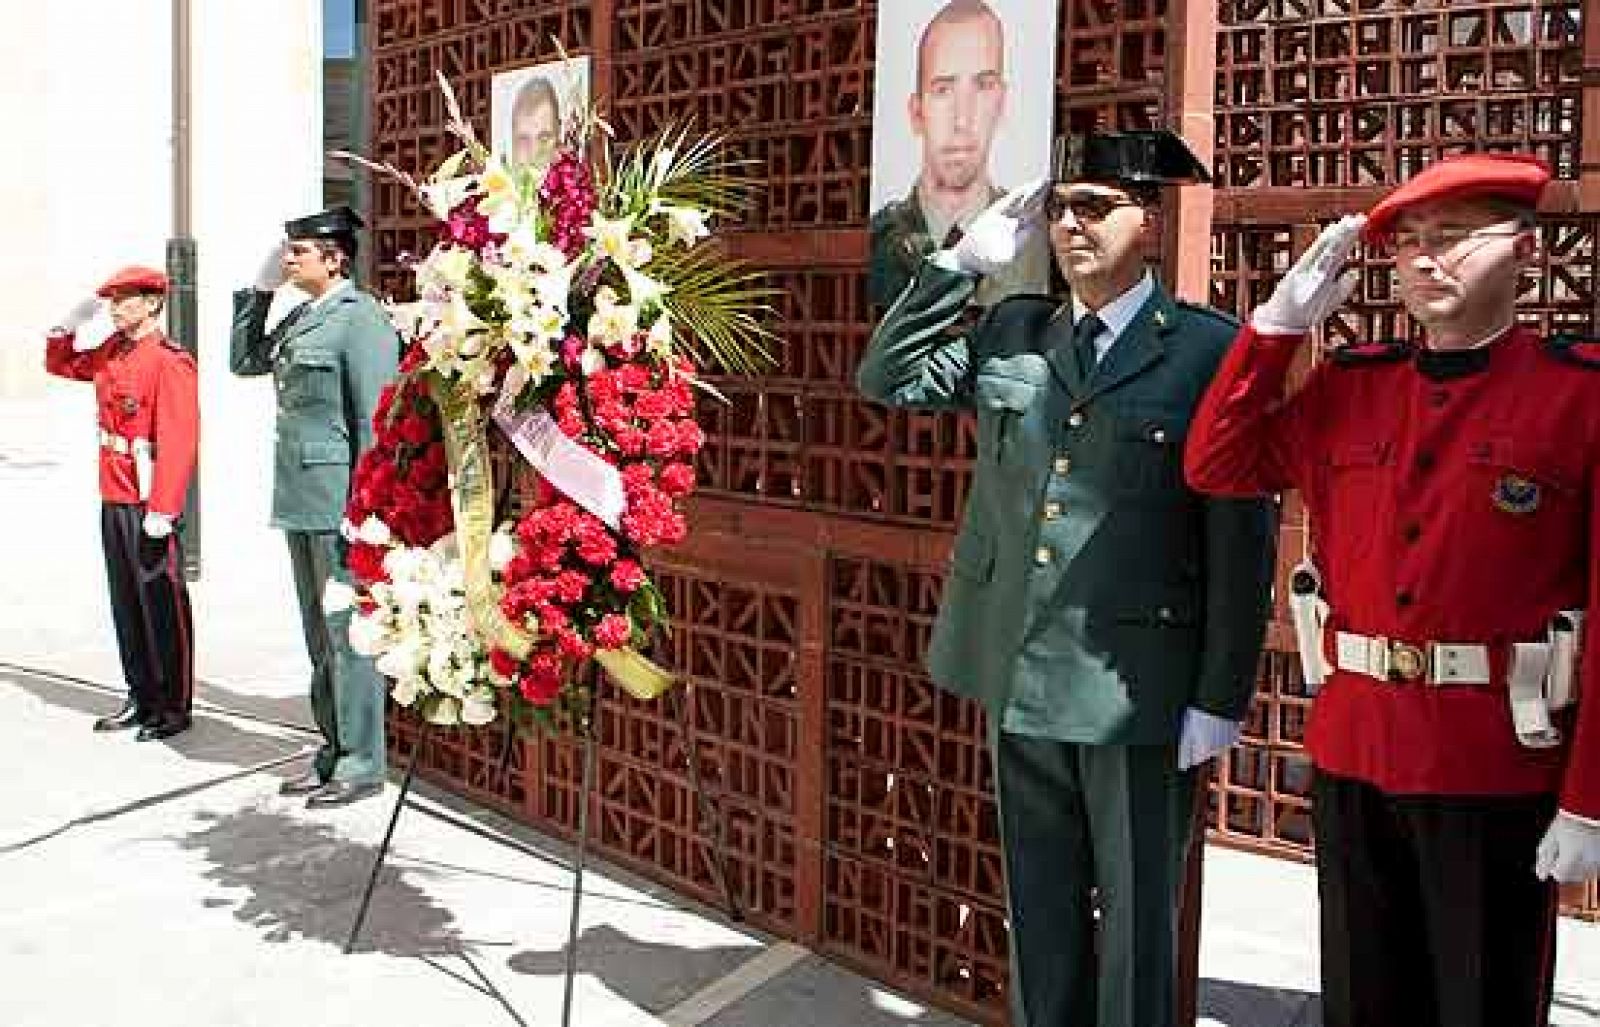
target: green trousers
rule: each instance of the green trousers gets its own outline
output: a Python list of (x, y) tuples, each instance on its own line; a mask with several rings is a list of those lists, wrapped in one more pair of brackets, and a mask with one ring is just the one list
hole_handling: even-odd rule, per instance
[(322, 598), (326, 583), (332, 578), (350, 584), (344, 560), (344, 542), (336, 532), (285, 531), (308, 656), (312, 669), (309, 691), (313, 715), (324, 740), (314, 763), (318, 774), (324, 781), (333, 779), (358, 783), (382, 782), (386, 763), (384, 732), (386, 686), (370, 660), (352, 651), (349, 642), (350, 610), (324, 613)]
[(1011, 927), (1012, 1017), (1013, 1027), (1167, 1027), (1173, 1023), (1177, 957), (1177, 903), (1195, 804), (1196, 772), (1176, 770), (1176, 746), (1083, 745), (1005, 732), (992, 732)]

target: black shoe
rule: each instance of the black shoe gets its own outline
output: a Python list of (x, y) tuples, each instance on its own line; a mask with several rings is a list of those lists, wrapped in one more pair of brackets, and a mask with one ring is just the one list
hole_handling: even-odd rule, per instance
[(136, 737), (137, 741), (143, 742), (168, 738), (188, 730), (190, 726), (190, 718), (182, 717), (176, 718), (162, 718), (152, 721), (141, 728)]
[(279, 789), (279, 795), (292, 796), (306, 795), (318, 791), (326, 784), (314, 768), (301, 777), (283, 782)]
[(379, 795), (383, 786), (378, 782), (356, 783), (335, 780), (330, 781), (308, 796), (306, 804), (308, 809), (322, 809), (342, 806)]
[(114, 732), (143, 726), (148, 718), (140, 711), (135, 703), (130, 700), (124, 703), (123, 707), (115, 714), (97, 719), (93, 725), (94, 732)]

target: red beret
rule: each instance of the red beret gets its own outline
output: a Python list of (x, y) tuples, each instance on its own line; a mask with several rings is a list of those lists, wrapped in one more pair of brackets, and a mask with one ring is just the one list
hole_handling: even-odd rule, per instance
[(127, 292), (153, 292), (165, 295), (168, 291), (168, 280), (162, 272), (145, 267), (129, 266), (120, 270), (97, 289), (96, 294), (103, 298), (108, 298), (118, 293)]
[(1368, 214), (1363, 233), (1369, 242), (1381, 242), (1391, 234), (1398, 218), (1404, 210), (1422, 204), (1445, 200), (1493, 197), (1536, 208), (1540, 195), (1552, 176), (1550, 166), (1534, 156), (1479, 153), (1443, 158), (1428, 166), (1376, 204)]

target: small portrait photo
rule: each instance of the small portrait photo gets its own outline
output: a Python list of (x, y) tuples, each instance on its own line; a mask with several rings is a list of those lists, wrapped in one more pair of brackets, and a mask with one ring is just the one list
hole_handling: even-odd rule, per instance
[(542, 165), (549, 163), (561, 141), (563, 120), (575, 116), (578, 104), (588, 104), (590, 97), (590, 61), (587, 56), (499, 72), (493, 76), (491, 84), (491, 150), (514, 163)]
[[(899, 294), (927, 253), (953, 244), (975, 217), (1007, 191), (1048, 173), (1053, 126), (1056, 4), (1027, 0), (897, 0), (879, 5), (873, 127), (871, 296), (885, 306)], [(1048, 284), (1049, 254), (1043, 243), (980, 287), (979, 302), (989, 302), (1018, 291), (1042, 291)]]

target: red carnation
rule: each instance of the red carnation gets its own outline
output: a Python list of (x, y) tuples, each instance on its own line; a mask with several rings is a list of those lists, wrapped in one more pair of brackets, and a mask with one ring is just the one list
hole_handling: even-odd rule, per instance
[(433, 424), (421, 417), (413, 414), (402, 417), (398, 422), (396, 434), (401, 441), (411, 446), (422, 446), (432, 441), (434, 437)]
[(490, 649), (489, 662), (492, 670), (499, 676), (510, 679), (514, 679), (520, 666), (520, 661), (509, 653), (499, 648)]
[(630, 560), (624, 559), (619, 561), (611, 568), (610, 579), (613, 586), (618, 592), (629, 594), (637, 590), (645, 581), (645, 575), (643, 570), (637, 562)]
[(647, 433), (646, 446), (649, 453), (653, 456), (663, 458), (673, 456), (681, 447), (680, 435), (675, 427), (669, 422), (659, 422), (651, 426)]
[(584, 573), (568, 570), (560, 573), (556, 580), (556, 595), (564, 602), (572, 603), (580, 601), (588, 591), (589, 579)]
[(557, 647), (562, 654), (575, 661), (581, 662), (591, 659), (595, 648), (570, 629), (566, 629), (556, 633)]
[(660, 478), (660, 489), (669, 496), (680, 497), (686, 495), (694, 489), (696, 475), (693, 466), (686, 463), (675, 463), (663, 468)]
[(628, 644), (632, 633), (630, 623), (625, 616), (613, 613), (603, 617), (593, 631), (593, 635), (596, 645), (604, 649), (619, 649)]
[(387, 548), (357, 542), (350, 545), (347, 554), (347, 566), (360, 582), (369, 584), (373, 582), (390, 580), (382, 565)]
[(530, 658), (526, 669), (518, 681), (518, 689), (523, 698), (536, 705), (545, 706), (553, 702), (560, 693), (562, 682), (561, 674), (562, 666), (560, 657), (551, 652), (541, 652)]
[(704, 432), (695, 421), (686, 419), (677, 423), (678, 451), (685, 456), (693, 456), (703, 447), (705, 440)]

